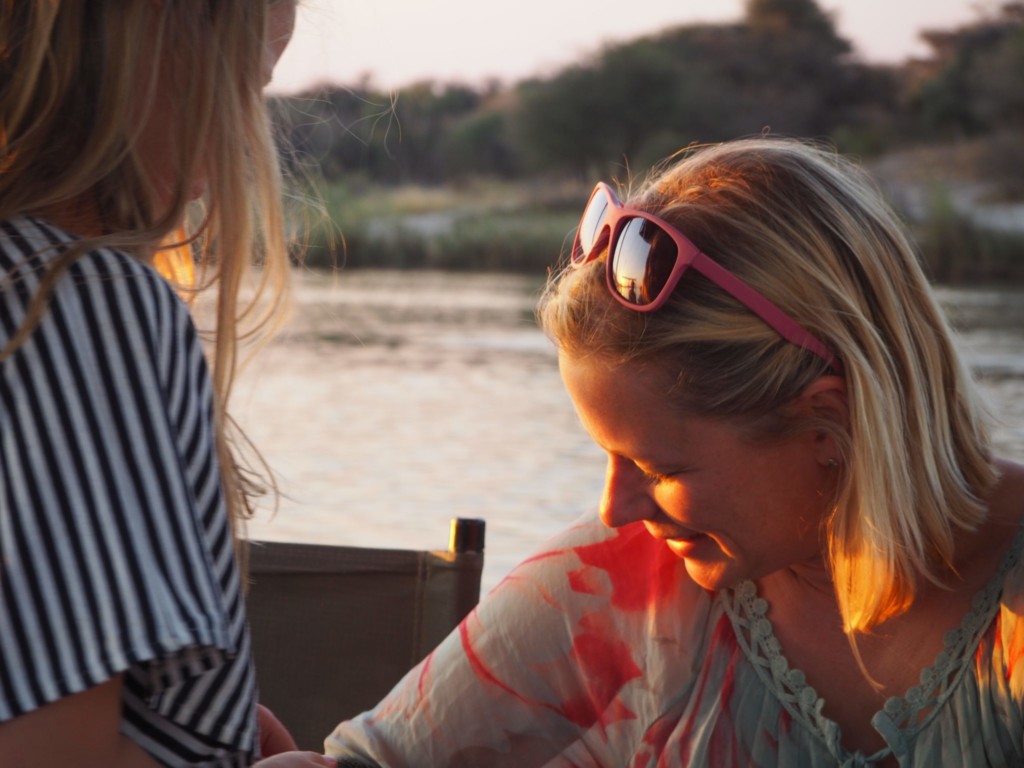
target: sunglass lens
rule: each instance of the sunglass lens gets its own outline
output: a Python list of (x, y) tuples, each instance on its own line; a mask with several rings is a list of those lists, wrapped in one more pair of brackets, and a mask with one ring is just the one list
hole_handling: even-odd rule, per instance
[(632, 218), (624, 225), (615, 245), (615, 251), (612, 255), (612, 271), (617, 292), (632, 305), (641, 306), (653, 303), (662, 293), (675, 264), (678, 250), (672, 238), (654, 223), (640, 218)]
[(599, 192), (593, 196), (587, 207), (580, 222), (572, 255), (572, 262), (577, 263), (583, 261), (590, 255), (600, 239), (609, 206), (609, 200), (606, 194)]

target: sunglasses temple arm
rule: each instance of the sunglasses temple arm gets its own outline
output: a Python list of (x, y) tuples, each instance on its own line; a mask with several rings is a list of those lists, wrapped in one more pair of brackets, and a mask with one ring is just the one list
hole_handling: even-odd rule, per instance
[(820, 341), (765, 297), (739, 278), (698, 250), (690, 265), (755, 313), (786, 340), (819, 356), (838, 374), (842, 374), (842, 365), (833, 353)]

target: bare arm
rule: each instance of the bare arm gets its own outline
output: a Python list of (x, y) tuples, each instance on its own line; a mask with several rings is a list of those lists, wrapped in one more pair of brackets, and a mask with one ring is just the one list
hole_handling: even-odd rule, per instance
[(122, 714), (122, 675), (78, 694), (72, 695), (0, 725), (0, 768), (30, 768), (59, 765), (73, 765), (77, 768), (159, 768), (159, 764), (119, 730)]
[[(79, 768), (160, 768), (159, 764), (130, 739), (119, 732), (122, 710), (121, 690), (123, 684), (122, 675), (79, 694), (73, 695), (0, 725), (0, 768), (38, 768), (67, 765)], [(337, 760), (308, 752), (287, 752), (256, 763), (261, 768), (305, 768), (309, 767), (334, 768)]]

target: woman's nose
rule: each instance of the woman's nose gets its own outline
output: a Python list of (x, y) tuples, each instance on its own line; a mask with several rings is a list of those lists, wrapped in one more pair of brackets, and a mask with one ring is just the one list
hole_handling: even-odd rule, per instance
[(600, 506), (600, 517), (605, 525), (612, 528), (620, 527), (637, 521), (653, 519), (659, 511), (650, 493), (650, 488), (642, 473), (632, 462), (616, 456), (609, 456), (603, 493)]

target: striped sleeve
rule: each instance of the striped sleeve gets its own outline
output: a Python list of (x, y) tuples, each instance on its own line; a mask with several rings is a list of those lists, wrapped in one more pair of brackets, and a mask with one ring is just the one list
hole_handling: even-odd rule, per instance
[[(186, 309), (158, 274), (123, 254), (103, 250), (85, 254), (61, 277), (42, 320), (28, 340), (0, 364), (0, 649), (0, 722), (125, 674), (124, 731), (165, 765), (247, 765), (255, 753), (255, 691), (244, 612), (216, 456), (210, 383), (202, 351)], [(21, 325), (48, 255), (45, 248), (68, 241), (65, 234), (34, 220), (16, 219), (0, 224), (0, 336), (2, 343)]]

